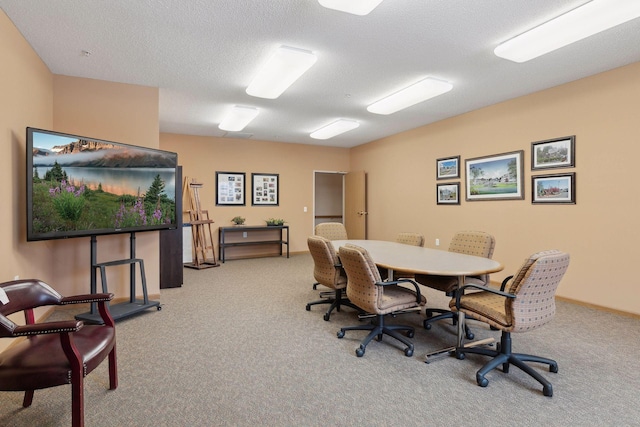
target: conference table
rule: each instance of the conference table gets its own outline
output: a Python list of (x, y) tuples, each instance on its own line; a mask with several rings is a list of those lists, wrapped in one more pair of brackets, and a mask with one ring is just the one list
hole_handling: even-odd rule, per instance
[[(334, 240), (332, 243), (337, 252), (342, 245), (351, 244), (365, 248), (369, 253), (377, 266), (388, 269), (388, 277), (393, 277), (394, 270), (418, 274), (448, 276), (458, 276), (458, 283), (464, 283), (465, 277), (493, 273), (503, 270), (503, 264), (491, 259), (441, 250), (409, 245), (391, 241), (369, 240)], [(458, 313), (457, 332), (457, 347), (468, 346), (471, 344), (464, 344), (464, 313)], [(456, 347), (451, 347), (433, 352), (427, 355), (427, 363), (430, 355), (437, 355), (453, 351)], [(475, 343), (480, 345), (480, 340)]]

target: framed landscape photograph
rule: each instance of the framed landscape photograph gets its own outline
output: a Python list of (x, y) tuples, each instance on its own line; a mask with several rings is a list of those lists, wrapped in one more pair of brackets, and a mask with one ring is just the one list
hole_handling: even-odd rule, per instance
[(554, 168), (575, 167), (575, 135), (532, 143), (532, 170)]
[(567, 173), (565, 174), (553, 174), (532, 176), (532, 203), (537, 204), (576, 204), (575, 189), (575, 173)]
[(272, 174), (252, 173), (252, 205), (257, 205), (278, 206), (279, 202), (279, 174)]
[(245, 173), (229, 172), (216, 172), (216, 205), (221, 206), (227, 205), (232, 206), (245, 206)]
[(460, 155), (452, 157), (437, 159), (437, 180), (445, 179), (460, 178)]
[(459, 198), (460, 182), (455, 183), (441, 184), (437, 184), (437, 205), (460, 205), (460, 200)]
[(523, 191), (524, 185), (523, 172), (522, 167), (524, 151), (522, 150), (501, 154), (469, 159), (466, 160), (466, 201), (489, 200), (509, 200), (524, 199), (524, 195)]

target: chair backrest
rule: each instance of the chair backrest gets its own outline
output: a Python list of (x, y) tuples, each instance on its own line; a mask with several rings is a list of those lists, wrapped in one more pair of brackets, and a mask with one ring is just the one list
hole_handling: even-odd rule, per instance
[[(479, 231), (462, 231), (456, 233), (452, 239), (448, 251), (487, 258), (492, 258), (495, 246), (495, 240), (493, 236), (485, 232)], [(474, 277), (481, 282), (476, 284), (489, 284), (489, 275), (487, 274)]]
[(381, 278), (378, 269), (367, 250), (361, 247), (352, 244), (348, 244), (339, 248), (339, 256), (347, 275), (348, 280), (346, 292), (349, 300), (354, 304), (369, 313), (380, 313), (379, 309), (382, 305), (383, 291), (380, 287), (375, 285), (376, 282), (380, 282)]
[(56, 304), (62, 299), (62, 296), (47, 284), (38, 280), (29, 279), (27, 280), (19, 280), (0, 283), (0, 286), (7, 295), (9, 302), (5, 304), (0, 303), (0, 314), (5, 315), (9, 315), (27, 309)]
[(493, 254), (495, 246), (495, 240), (493, 236), (485, 232), (479, 231), (462, 231), (456, 233), (452, 239), (448, 251), (453, 252), (482, 257), (491, 258)]
[(314, 277), (317, 282), (325, 286), (333, 288), (345, 288), (347, 281), (346, 274), (341, 267), (336, 267), (341, 263), (330, 240), (321, 236), (309, 236), (307, 241), (309, 250), (314, 262)]
[(513, 331), (518, 332), (536, 328), (548, 322), (555, 314), (555, 292), (569, 265), (570, 258), (569, 254), (556, 250), (549, 250), (536, 253), (532, 255), (524, 262), (519, 271), (515, 276), (506, 292), (516, 295), (516, 298), (507, 299), (505, 309), (507, 317), (511, 322)]
[(396, 242), (415, 246), (420, 246), (420, 247), (424, 246), (424, 237), (422, 234), (409, 232), (402, 232), (397, 235)]
[(318, 236), (324, 237), (330, 240), (347, 240), (348, 238), (345, 226), (341, 223), (335, 222), (324, 222), (326, 223), (321, 223), (315, 226), (314, 234)]

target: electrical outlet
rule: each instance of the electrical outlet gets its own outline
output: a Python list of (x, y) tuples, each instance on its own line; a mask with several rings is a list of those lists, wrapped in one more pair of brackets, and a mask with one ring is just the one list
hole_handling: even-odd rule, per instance
[(435, 241), (435, 245), (438, 246), (440, 245), (440, 241), (439, 238), (436, 238)]
[(303, 212), (305, 212), (306, 214), (307, 210), (307, 207), (305, 207), (307, 206), (303, 207)]
[(247, 231), (243, 232), (243, 238), (247, 238), (247, 232), (245, 232)]
[(14, 280), (19, 280), (19, 275), (15, 275), (17, 276), (14, 276)]

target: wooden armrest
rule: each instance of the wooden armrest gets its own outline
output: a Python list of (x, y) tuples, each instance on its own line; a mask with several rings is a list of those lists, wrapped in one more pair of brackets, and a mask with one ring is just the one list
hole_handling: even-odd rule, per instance
[(83, 303), (90, 303), (94, 302), (109, 301), (114, 298), (114, 294), (110, 293), (97, 293), (95, 294), (87, 294), (64, 297), (60, 300), (60, 305), (74, 304)]
[(13, 331), (12, 336), (16, 337), (21, 336), (25, 336), (66, 332), (77, 332), (82, 328), (84, 324), (82, 321), (74, 320), (70, 320), (66, 321), (46, 322), (43, 323), (32, 324), (17, 326)]

